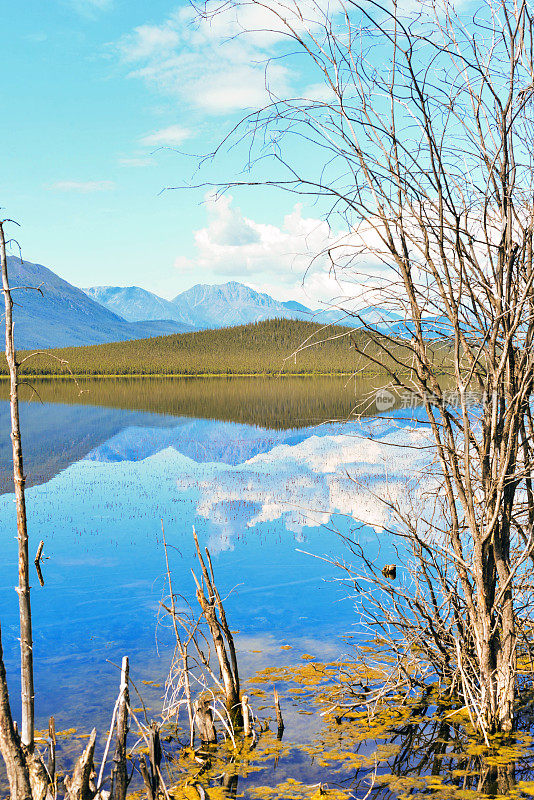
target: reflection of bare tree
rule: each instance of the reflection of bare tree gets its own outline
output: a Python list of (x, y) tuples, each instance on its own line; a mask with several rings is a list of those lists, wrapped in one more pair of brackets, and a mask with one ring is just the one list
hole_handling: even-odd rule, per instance
[[(534, 769), (531, 757), (527, 754), (505, 764), (492, 763), (492, 757), (500, 750), (496, 744), (494, 751), (479, 755), (468, 753), (469, 741), (464, 726), (447, 718), (450, 708), (437, 709), (426, 702), (414, 708), (410, 720), (387, 739), (387, 743), (398, 745), (396, 753), (373, 769), (363, 768), (354, 776), (352, 781), (343, 783), (345, 788), (350, 787), (355, 797), (370, 800), (390, 800), (398, 795), (392, 788), (392, 779), (401, 778), (406, 790), (409, 786), (412, 792), (418, 796), (416, 779), (430, 776), (444, 779), (444, 787), (450, 786), (450, 800), (454, 800), (457, 791), (476, 791), (488, 796), (507, 796), (519, 780), (532, 780)], [(426, 794), (428, 790), (422, 789), (420, 794)]]
[(233, 798), (237, 797), (238, 783), (238, 774), (228, 773), (222, 777), (221, 781), (221, 785), (224, 789), (228, 797)]

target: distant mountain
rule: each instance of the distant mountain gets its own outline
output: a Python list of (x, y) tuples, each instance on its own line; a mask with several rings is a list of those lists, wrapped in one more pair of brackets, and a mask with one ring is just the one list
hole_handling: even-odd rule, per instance
[[(421, 322), (423, 334), (428, 339), (440, 339), (444, 337), (450, 337), (454, 335), (454, 331), (450, 321), (446, 316), (434, 316), (423, 318)], [(402, 320), (392, 325), (392, 333), (397, 336), (406, 338), (412, 336), (416, 330), (413, 321), (409, 320)], [(465, 330), (469, 329), (464, 325), (462, 325)]]
[(15, 327), (15, 342), (18, 349), (27, 349), (87, 345), (152, 337), (191, 330), (190, 326), (167, 320), (152, 322), (129, 322), (96, 302), (80, 289), (73, 286), (46, 267), (10, 256), (7, 261), (11, 287), (19, 287), (12, 293), (16, 304), (14, 311)]
[(260, 293), (238, 282), (229, 282), (221, 285), (197, 285), (175, 297), (172, 302), (180, 312), (180, 319), (199, 328), (217, 328), (251, 323), (276, 318), (284, 318), (311, 321), (323, 324), (339, 324), (358, 328), (367, 326), (384, 333), (395, 333), (397, 326), (404, 324), (404, 319), (400, 314), (378, 307), (369, 307), (351, 312), (335, 308), (324, 308), (313, 310), (296, 301), (277, 301), (267, 294)]
[[(356, 308), (343, 310), (329, 307), (313, 310), (297, 301), (277, 301), (267, 294), (260, 293), (238, 282), (229, 282), (221, 285), (198, 284), (169, 301), (138, 287), (93, 287), (85, 290), (87, 294), (110, 310), (128, 320), (148, 320), (169, 319), (199, 329), (228, 327), (277, 318), (283, 318), (312, 321), (325, 325), (337, 324), (357, 328), (366, 327), (392, 336), (409, 337), (413, 334), (414, 325), (400, 314), (385, 308), (371, 306), (361, 309)], [(424, 335), (429, 339), (450, 335), (450, 324), (447, 319), (440, 317), (428, 317), (423, 322)]]
[(98, 286), (82, 289), (92, 299), (126, 320), (130, 322), (152, 320), (171, 320), (183, 322), (179, 311), (173, 303), (137, 286), (125, 287)]
[(381, 308), (370, 307), (351, 312), (329, 307), (313, 310), (297, 301), (278, 301), (267, 294), (258, 292), (238, 282), (234, 281), (219, 285), (198, 284), (176, 296), (171, 302), (139, 287), (93, 287), (83, 290), (93, 299), (115, 313), (130, 321), (168, 319), (200, 329), (228, 327), (279, 318), (313, 321), (322, 324), (338, 324), (360, 327), (367, 325), (382, 332), (394, 333), (397, 325), (404, 323), (401, 315)]
[(313, 313), (309, 308), (300, 303), (296, 301), (286, 301), (281, 304), (290, 310), (307, 314)]
[(330, 308), (325, 308), (313, 310), (296, 301), (286, 301), (281, 304), (291, 311), (295, 313), (296, 318), (320, 323), (321, 324), (347, 324), (347, 316), (342, 311)]
[(201, 328), (215, 328), (233, 326), (276, 318), (303, 319), (302, 313), (289, 308), (266, 294), (258, 292), (238, 282), (229, 282), (221, 285), (208, 285), (198, 284), (175, 297), (172, 302), (180, 312), (183, 321)]
[(203, 329), (225, 327), (277, 318), (309, 319), (313, 312), (300, 304), (282, 303), (237, 282), (230, 282), (222, 285), (196, 285), (175, 297), (171, 302), (139, 287), (114, 287), (110, 286), (92, 287), (84, 289), (87, 295), (111, 311), (130, 321), (153, 320), (167, 319), (195, 328)]
[(362, 309), (353, 310), (353, 316), (349, 314), (345, 318), (344, 324), (356, 327), (368, 327), (384, 333), (393, 333), (397, 325), (404, 323), (404, 318), (398, 313), (379, 307), (370, 306)]
[[(325, 325), (333, 324), (356, 328), (363, 328), (367, 327), (383, 333), (393, 333), (397, 325), (403, 322), (404, 318), (398, 314), (380, 307), (352, 308), (347, 304), (345, 309), (327, 306), (313, 311), (303, 306), (300, 307), (307, 312), (299, 311), (299, 318), (306, 319)], [(302, 305), (297, 303), (295, 305)]]

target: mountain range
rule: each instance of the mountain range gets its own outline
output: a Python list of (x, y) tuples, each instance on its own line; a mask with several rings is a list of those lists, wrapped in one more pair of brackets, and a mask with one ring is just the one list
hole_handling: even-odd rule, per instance
[(324, 309), (314, 310), (296, 301), (279, 301), (240, 283), (233, 281), (219, 285), (208, 285), (198, 284), (178, 295), (171, 300), (166, 300), (140, 287), (113, 287), (107, 286), (91, 287), (84, 290), (91, 298), (125, 319), (131, 321), (167, 319), (186, 324), (198, 329), (228, 327), (277, 318), (295, 319), (318, 322), (322, 324), (345, 324), (361, 327), (364, 323), (384, 332), (390, 332), (404, 320), (400, 315), (390, 311), (372, 307), (358, 310), (358, 319), (336, 309)]
[(325, 324), (342, 324), (358, 327), (365, 325), (392, 335), (409, 335), (410, 329), (400, 315), (385, 309), (371, 307), (357, 311), (358, 318), (336, 309), (313, 310), (296, 301), (280, 301), (235, 281), (219, 285), (196, 285), (168, 300), (137, 286), (124, 287), (102, 286), (80, 289), (65, 281), (47, 267), (8, 256), (8, 269), (15, 302), (15, 338), (17, 349), (27, 349), (77, 346), (138, 339), (212, 328), (230, 327), (276, 318), (315, 321)]
[(266, 294), (258, 292), (240, 283), (232, 281), (221, 285), (206, 285), (198, 284), (178, 295), (172, 300), (166, 300), (140, 287), (114, 287), (106, 286), (92, 287), (84, 289), (88, 296), (108, 309), (129, 321), (168, 319), (200, 329), (226, 327), (261, 321), (278, 317), (300, 319), (310, 319), (313, 315), (313, 311), (298, 303), (290, 301), (286, 303), (278, 301)]
[(44, 266), (8, 256), (8, 274), (13, 291), (16, 347), (20, 349), (45, 348), (96, 344), (145, 338), (192, 330), (192, 326), (168, 320), (131, 322), (112, 312)]

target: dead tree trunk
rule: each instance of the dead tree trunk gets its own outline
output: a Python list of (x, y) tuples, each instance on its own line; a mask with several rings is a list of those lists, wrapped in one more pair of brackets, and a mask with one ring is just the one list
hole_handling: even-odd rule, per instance
[(202, 744), (213, 744), (217, 742), (217, 732), (213, 720), (213, 714), (210, 705), (209, 699), (205, 697), (200, 697), (195, 704), (195, 712), (194, 719)]
[(56, 784), (56, 739), (55, 720), (53, 716), (51, 716), (49, 721), (48, 738), (48, 759), (47, 770), (52, 788), (54, 789)]
[(149, 753), (148, 758), (144, 755), (139, 765), (147, 793), (147, 800), (156, 800), (158, 796), (161, 783), (161, 778), (160, 765), (162, 755), (158, 724), (152, 722), (149, 734)]
[(277, 738), (281, 741), (283, 734), (285, 727), (281, 710), (280, 702), (278, 693), (275, 687), (274, 689), (274, 702), (277, 724)]
[(128, 726), (129, 682), (129, 662), (127, 657), (124, 657), (122, 662), (120, 696), (120, 700), (117, 719), (117, 732), (116, 747), (114, 757), (115, 764), (112, 774), (113, 788), (110, 794), (110, 800), (126, 800), (126, 796), (128, 784), (126, 749)]
[(96, 738), (96, 729), (93, 729), (88, 743), (84, 751), (77, 761), (71, 778), (65, 777), (66, 796), (66, 800), (93, 800), (94, 792), (91, 783), (94, 771), (94, 760), (93, 762)]
[(10, 787), (11, 800), (32, 800), (32, 794), (30, 784), (29, 772), (19, 738), (15, 730), (11, 714), (3, 655), (0, 630), (0, 750), (5, 763)]
[(237, 660), (233, 638), (227, 622), (221, 598), (215, 584), (209, 553), (206, 549), (210, 571), (209, 573), (201, 553), (195, 530), (193, 532), (198, 557), (207, 594), (207, 598), (203, 586), (197, 579), (193, 571), (193, 575), (197, 588), (196, 595), (211, 633), (223, 683), (226, 701), (226, 707), (232, 724), (241, 727), (242, 723), (239, 676), (237, 666)]
[(33, 671), (33, 651), (29, 572), (28, 543), (25, 497), (25, 483), (19, 415), (18, 390), (18, 367), (14, 343), (13, 302), (8, 280), (6, 246), (3, 223), (0, 223), (0, 256), (5, 307), (5, 349), (9, 372), (10, 383), (11, 435), (12, 443), (17, 523), (18, 549), (18, 565), (19, 577), (18, 586), (20, 622), (21, 668), (21, 690), (22, 712), (21, 738), (24, 745), (32, 750), (34, 739), (34, 694)]

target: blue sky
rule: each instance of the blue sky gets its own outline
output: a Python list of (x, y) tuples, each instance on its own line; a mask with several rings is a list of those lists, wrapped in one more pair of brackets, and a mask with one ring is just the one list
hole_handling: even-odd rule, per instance
[[(285, 299), (315, 300), (325, 296), (327, 281), (318, 269), (304, 292), (299, 285), (312, 252), (322, 247), (331, 234), (317, 210), (295, 206), (295, 198), (263, 189), (246, 189), (218, 202), (206, 197), (206, 190), (160, 191), (190, 181), (197, 161), (185, 153), (207, 152), (244, 110), (264, 99), (262, 58), (272, 44), (264, 36), (248, 42), (228, 42), (232, 22), (227, 21), (218, 29), (192, 26), (189, 6), (157, 0), (27, 0), (23, 4), (9, 0), (4, 9), (0, 38), (5, 77), (2, 87), (3, 123), (0, 127), (0, 151), (2, 155), (2, 204), (6, 215), (21, 222), (17, 233), (25, 258), (47, 265), (75, 285), (141, 285), (168, 298), (198, 282), (220, 283), (234, 278)], [(243, 154), (235, 151), (204, 172), (204, 178), (216, 179), (235, 176), (242, 166)], [(292, 76), (280, 65), (270, 77), (281, 93), (291, 86)]]

